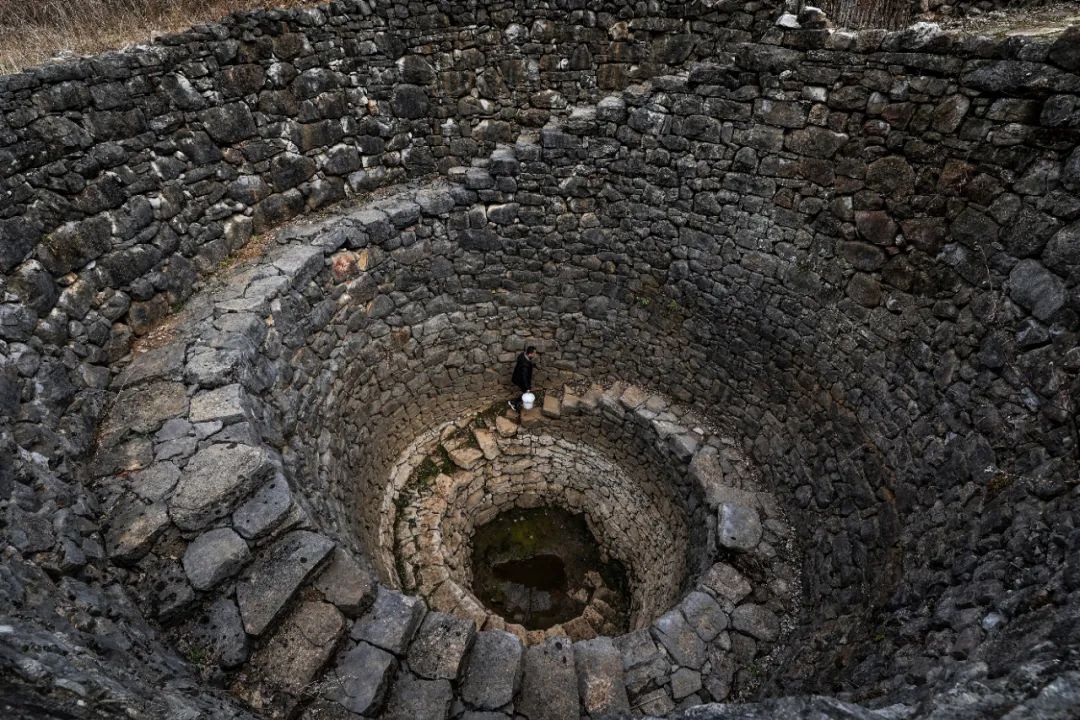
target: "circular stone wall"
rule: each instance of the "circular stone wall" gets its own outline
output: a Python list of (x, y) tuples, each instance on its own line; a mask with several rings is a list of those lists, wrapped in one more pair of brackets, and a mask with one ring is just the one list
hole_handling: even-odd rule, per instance
[[(761, 2), (380, 3), (340, 0), (323, 9), (243, 16), (134, 53), (55, 65), (0, 82), (0, 268), (0, 496), (3, 521), (0, 669), (16, 690), (0, 694), (0, 710), (90, 708), (86, 714), (408, 718), (490, 713), (544, 720), (629, 712), (663, 716), (711, 702), (763, 702), (692, 710), (693, 715), (1070, 718), (1074, 715), (1080, 599), (1076, 397), (1080, 397), (1079, 33), (995, 40), (918, 27), (898, 33), (833, 31), (816, 11), (794, 14)], [(502, 483), (505, 507), (534, 500), (577, 506), (630, 575), (634, 630), (610, 637), (601, 619), (534, 636), (471, 603), (468, 535)], [(511, 434), (446, 448), (441, 506), (408, 489), (431, 441), (511, 395), (508, 368), (528, 343), (540, 345), (548, 414)], [(266, 234), (275, 224), (353, 194), (358, 202)], [(604, 491), (656, 527), (648, 534), (605, 507)], [(577, 385), (601, 388), (593, 409)], [(521, 481), (505, 458), (522, 451)], [(221, 260), (250, 241), (234, 266)]]
[[(693, 443), (716, 448), (721, 441), (681, 424), (688, 420), (664, 399), (618, 384), (608, 390), (594, 385), (579, 396), (568, 387), (563, 394), (548, 392), (540, 407), (520, 414), (498, 406), (433, 431), (413, 445), (393, 469), (384, 508), (381, 555), (391, 577), (405, 589), (418, 592), (440, 611), (459, 613), (482, 626), (503, 624), (488, 614), (471, 592), (470, 540), (476, 528), (509, 509), (553, 505), (584, 515), (603, 552), (620, 561), (629, 572), (632, 628), (643, 627), (678, 601), (678, 595), (708, 566), (717, 553), (716, 514), (723, 498), (752, 493), (753, 477), (740, 477), (738, 487), (726, 487), (698, 467), (691, 468), (691, 456), (669, 442), (672, 437), (692, 438)], [(720, 545), (750, 550), (762, 537), (756, 512), (742, 524), (729, 519), (728, 535), (721, 535)], [(573, 640), (596, 633), (572, 625), (565, 629)], [(565, 628), (556, 626), (546, 635), (559, 636)]]

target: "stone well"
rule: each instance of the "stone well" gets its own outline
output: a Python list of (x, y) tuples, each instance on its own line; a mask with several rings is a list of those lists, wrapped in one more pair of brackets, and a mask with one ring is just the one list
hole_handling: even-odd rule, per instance
[[(790, 2), (336, 1), (319, 8), (244, 14), (120, 54), (54, 63), (0, 81), (0, 717), (576, 719), (620, 715), (698, 718), (1073, 718), (1080, 684), (1080, 552), (1077, 409), (1080, 386), (1080, 32), (989, 39), (922, 25), (900, 31), (834, 29), (820, 13)], [(599, 586), (583, 596), (581, 615), (540, 631), (511, 623), (476, 600), (470, 545), (478, 527), (507, 509), (556, 505), (583, 516), (598, 546), (627, 573), (624, 625), (605, 615)], [(542, 406), (528, 414), (504, 410), (513, 359), (530, 343), (540, 347)]]

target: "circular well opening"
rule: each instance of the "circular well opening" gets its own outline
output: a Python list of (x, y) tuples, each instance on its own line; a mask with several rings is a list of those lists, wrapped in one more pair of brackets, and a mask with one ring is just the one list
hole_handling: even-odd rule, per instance
[(554, 506), (505, 511), (475, 530), (472, 540), (473, 593), (486, 608), (510, 622), (517, 623), (530, 630), (543, 630), (589, 613), (602, 620), (609, 629), (621, 632), (627, 629), (629, 608), (626, 571), (621, 562), (609, 558), (589, 528), (585, 517)]

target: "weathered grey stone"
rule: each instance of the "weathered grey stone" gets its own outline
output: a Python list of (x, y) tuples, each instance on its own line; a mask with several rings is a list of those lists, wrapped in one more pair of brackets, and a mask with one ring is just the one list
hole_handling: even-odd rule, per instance
[(879, 281), (873, 276), (862, 273), (855, 273), (849, 282), (846, 289), (848, 297), (864, 307), (870, 308), (877, 307), (881, 300), (881, 287)]
[(754, 604), (745, 604), (737, 607), (733, 612), (731, 618), (733, 628), (759, 640), (770, 642), (776, 640), (779, 634), (779, 621), (773, 612), (763, 606)]
[(204, 615), (193, 623), (192, 638), (196, 647), (208, 650), (210, 658), (226, 668), (234, 668), (246, 662), (249, 652), (249, 638), (245, 632), (238, 608), (233, 600), (219, 597), (212, 602), (206, 610)]
[(243, 618), (245, 629), (251, 635), (260, 635), (271, 625), (306, 579), (317, 569), (335, 546), (333, 541), (321, 535), (299, 529), (284, 536), (272, 546), (264, 550), (242, 576), (237, 585), (237, 600)]
[(285, 692), (295, 696), (305, 692), (328, 661), (338, 641), (344, 634), (345, 626), (343, 617), (339, 611), (327, 602), (302, 602), (282, 623), (273, 635), (252, 660), (252, 665), (260, 671), (259, 683), (265, 687)]
[(675, 709), (675, 705), (671, 698), (670, 694), (666, 688), (659, 688), (641, 696), (636, 702), (635, 709), (640, 712), (647, 714), (647, 716), (666, 717)]
[(401, 672), (395, 680), (386, 711), (382, 716), (385, 720), (415, 720), (419, 718), (430, 718), (434, 720), (444, 720), (448, 717), (453, 697), (453, 691), (449, 681), (441, 679), (437, 680), (427, 680), (418, 678), (406, 672)]
[(668, 652), (675, 663), (685, 667), (700, 668), (705, 660), (706, 645), (681, 613), (676, 609), (668, 612), (653, 622), (651, 629), (652, 633), (657, 640)]
[(198, 590), (206, 590), (239, 571), (250, 558), (250, 552), (246, 542), (230, 528), (220, 528), (203, 533), (189, 544), (182, 559), (182, 563), (191, 584)]
[(686, 620), (704, 642), (709, 643), (728, 625), (728, 616), (712, 597), (702, 592), (695, 591), (688, 594), (680, 603), (679, 608)]
[(1080, 222), (1075, 222), (1061, 229), (1053, 235), (1047, 243), (1042, 255), (1042, 260), (1046, 266), (1061, 271), (1067, 267), (1080, 265)]
[(290, 515), (289, 511), (293, 506), (292, 495), (287, 481), (283, 475), (279, 473), (260, 488), (245, 502), (236, 509), (232, 516), (232, 525), (241, 536), (249, 540), (258, 539), (279, 528)]
[(236, 383), (199, 393), (192, 397), (188, 418), (192, 423), (219, 421), (226, 424), (244, 419), (245, 415), (242, 405), (242, 388)]
[(403, 84), (394, 88), (391, 104), (391, 108), (395, 115), (407, 119), (417, 119), (423, 117), (427, 112), (429, 103), (426, 91), (421, 87), (415, 85)]
[(530, 646), (525, 650), (521, 691), (515, 706), (517, 711), (531, 720), (577, 720), (579, 703), (573, 652), (568, 639), (552, 638), (539, 645)]
[(623, 677), (623, 664), (622, 655), (610, 638), (596, 638), (590, 640), (574, 643), (573, 648), (579, 695), (582, 707), (592, 718), (629, 712), (630, 708)]
[[(6, 531), (11, 543), (22, 552), (31, 553), (47, 551), (55, 545), (56, 538), (49, 518), (23, 510), (18, 504), (12, 503), (6, 508)], [(127, 512), (128, 518), (122, 518), (122, 524), (113, 530), (118, 533), (114, 548), (129, 556), (138, 554), (142, 548), (150, 542), (150, 537), (155, 531), (152, 526), (153, 516), (147, 518), (145, 512), (139, 503), (134, 503), (135, 507)], [(118, 553), (113, 554), (120, 557)]]
[(1074, 72), (1080, 72), (1080, 30), (1076, 25), (1068, 28), (1055, 40), (1048, 53), (1048, 59), (1052, 62), (1065, 69)]
[(158, 380), (144, 385), (125, 389), (117, 397), (108, 420), (104, 423), (99, 435), (100, 443), (107, 446), (123, 440), (129, 433), (144, 434), (155, 432), (167, 420), (181, 415), (188, 410), (187, 389), (182, 383)]
[(231, 512), (236, 501), (247, 494), (273, 472), (273, 466), (267, 453), (262, 448), (245, 445), (233, 445), (215, 444), (199, 450), (184, 468), (181, 477), (169, 502), (169, 514), (176, 524), (187, 531), (199, 529)]
[(697, 692), (702, 689), (702, 677), (700, 672), (686, 668), (680, 668), (673, 673), (671, 681), (671, 688), (673, 699), (677, 702), (690, 695)]
[(752, 587), (743, 575), (729, 565), (722, 563), (715, 563), (702, 575), (702, 585), (720, 598), (736, 605), (752, 591)]
[(1044, 321), (1049, 319), (1064, 305), (1066, 296), (1064, 283), (1037, 261), (1028, 259), (1019, 261), (1009, 275), (1009, 295), (1018, 304), (1031, 311), (1036, 318)]
[(439, 612), (429, 612), (424, 618), (409, 647), (407, 659), (409, 669), (418, 676), (429, 679), (457, 680), (463, 662), (477, 633), (473, 622)]
[(721, 546), (732, 549), (746, 551), (754, 549), (760, 541), (762, 536), (762, 527), (758, 513), (754, 509), (743, 506), (724, 503), (718, 509), (717, 537)]
[(373, 605), (366, 614), (355, 622), (350, 632), (352, 638), (370, 643), (400, 656), (404, 654), (413, 635), (423, 618), (425, 611), (424, 603), (416, 597), (406, 596), (379, 585)]
[(375, 575), (365, 558), (362, 562), (342, 547), (337, 547), (334, 552), (329, 563), (316, 580), (315, 585), (327, 601), (333, 604), (348, 617), (355, 618), (361, 614), (373, 603), (377, 587)]
[(109, 556), (118, 561), (131, 561), (139, 559), (149, 551), (155, 541), (169, 524), (169, 516), (166, 506), (162, 503), (153, 503), (148, 505), (135, 501), (129, 504), (126, 510), (119, 511), (112, 520), (106, 539)]
[(524, 649), (520, 640), (512, 634), (497, 630), (489, 630), (478, 634), (470, 652), (460, 694), (464, 701), (477, 708), (494, 710), (508, 705), (513, 699), (519, 687)]
[(365, 642), (361, 642), (339, 660), (335, 667), (328, 672), (323, 684), (322, 695), (338, 703), (351, 712), (370, 717), (376, 716), (383, 704), (392, 679), (397, 670), (397, 660), (390, 654)]
[(246, 104), (238, 102), (211, 108), (201, 113), (200, 118), (203, 123), (207, 133), (216, 141), (221, 144), (233, 144), (252, 136), (256, 133), (256, 123)]

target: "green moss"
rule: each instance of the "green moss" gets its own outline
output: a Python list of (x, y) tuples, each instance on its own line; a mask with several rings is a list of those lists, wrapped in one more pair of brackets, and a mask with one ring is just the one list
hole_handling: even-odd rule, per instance
[(1013, 477), (1007, 473), (1003, 472), (999, 472), (989, 479), (987, 483), (987, 495), (992, 498), (1012, 485), (1013, 481)]
[(185, 656), (188, 661), (195, 665), (203, 665), (208, 661), (209, 655), (208, 650), (203, 646), (196, 644), (190, 644), (185, 652)]

